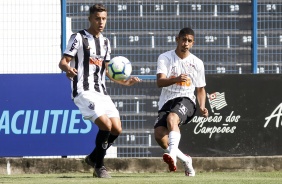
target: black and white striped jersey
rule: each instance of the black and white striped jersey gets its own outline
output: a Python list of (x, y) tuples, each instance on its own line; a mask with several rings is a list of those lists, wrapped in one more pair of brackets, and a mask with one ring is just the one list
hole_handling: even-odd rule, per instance
[(106, 74), (105, 62), (108, 62), (110, 59), (110, 52), (111, 54), (110, 44), (109, 40), (101, 34), (98, 38), (95, 37), (89, 33), (85, 30), (82, 30), (77, 33), (73, 34), (70, 38), (68, 44), (64, 53), (65, 55), (73, 57), (70, 63), (70, 66), (77, 69), (77, 76), (74, 77), (71, 83), (72, 91), (72, 96), (73, 98), (79, 94), (84, 91), (94, 91), (108, 96), (106, 89), (105, 82), (105, 72)]

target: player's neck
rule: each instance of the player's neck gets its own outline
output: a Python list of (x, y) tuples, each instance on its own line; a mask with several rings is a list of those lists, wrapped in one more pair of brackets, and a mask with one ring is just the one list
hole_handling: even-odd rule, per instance
[(88, 33), (91, 33), (89, 34), (94, 35), (92, 36), (98, 38), (99, 37), (101, 33), (98, 31), (98, 32), (93, 29), (91, 29), (91, 27), (87, 29)]
[(189, 51), (185, 52), (179, 51), (180, 50), (175, 50), (176, 55), (180, 58), (183, 59), (184, 59), (190, 55), (190, 52)]

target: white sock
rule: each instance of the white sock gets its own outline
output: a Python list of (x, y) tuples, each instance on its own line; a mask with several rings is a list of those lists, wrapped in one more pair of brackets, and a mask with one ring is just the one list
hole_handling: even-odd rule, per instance
[[(182, 151), (178, 149), (176, 154), (177, 158), (179, 158), (182, 162), (186, 162), (188, 159), (187, 155), (185, 155)], [(163, 153), (169, 153), (169, 149), (167, 148), (162, 150), (165, 152)]]
[(187, 155), (185, 155), (182, 151), (178, 149), (177, 154), (177, 158), (179, 158), (182, 162), (186, 162), (188, 159)]
[(164, 153), (169, 153), (169, 148), (165, 148), (167, 149), (163, 149)]
[[(176, 158), (177, 152), (178, 152), (178, 148), (180, 140), (181, 135), (180, 132), (172, 131), (169, 134), (169, 151), (170, 155)], [(176, 160), (175, 161), (176, 163)]]

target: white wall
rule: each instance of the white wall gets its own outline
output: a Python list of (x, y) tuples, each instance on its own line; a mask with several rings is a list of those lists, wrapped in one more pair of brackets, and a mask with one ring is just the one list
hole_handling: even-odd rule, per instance
[(30, 73), (59, 73), (58, 63), (61, 57), (61, 50), (60, 46), (61, 40), (61, 7), (60, 0), (1, 0), (0, 3), (0, 49), (0, 73), (4, 74), (11, 73), (9, 74)]

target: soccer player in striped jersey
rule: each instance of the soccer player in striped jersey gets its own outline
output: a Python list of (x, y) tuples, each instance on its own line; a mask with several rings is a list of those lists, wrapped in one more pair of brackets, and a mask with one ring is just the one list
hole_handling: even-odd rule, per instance
[(109, 40), (102, 35), (107, 19), (107, 11), (103, 4), (96, 4), (90, 7), (88, 21), (89, 19), (90, 24), (89, 28), (80, 31), (72, 35), (69, 40), (67, 47), (59, 64), (60, 69), (65, 72), (67, 77), (71, 80), (72, 96), (74, 102), (81, 112), (84, 118), (92, 121), (98, 126), (99, 130), (96, 137), (96, 146), (92, 152), (85, 158), (85, 162), (93, 167), (94, 167), (94, 174), (101, 178), (108, 178), (112, 177), (108, 173), (103, 162), (106, 151), (112, 144), (122, 131), (120, 116), (118, 111), (106, 90), (105, 81), (105, 76), (109, 77), (113, 81), (123, 85), (130, 86), (141, 81), (138, 77), (131, 77), (126, 80), (115, 80), (111, 78), (107, 71), (107, 65), (110, 60), (111, 49)]
[(182, 28), (176, 38), (177, 45), (176, 49), (165, 52), (158, 57), (157, 66), (157, 85), (162, 88), (161, 94), (159, 100), (159, 106), (158, 117), (155, 123), (154, 128), (155, 139), (164, 150), (163, 160), (168, 164), (170, 171), (176, 171), (176, 163), (178, 158), (182, 161), (185, 169), (185, 176), (195, 176), (195, 171), (192, 165), (192, 158), (189, 156), (182, 153), (178, 148), (181, 136), (179, 126), (184, 125), (191, 121), (196, 111), (196, 98), (194, 94), (196, 89), (198, 104), (199, 102), (200, 112), (204, 117), (208, 117), (208, 111), (205, 106), (206, 98), (205, 85), (206, 87), (204, 66), (203, 62), (189, 51), (192, 47), (194, 43), (194, 31), (190, 28)]

